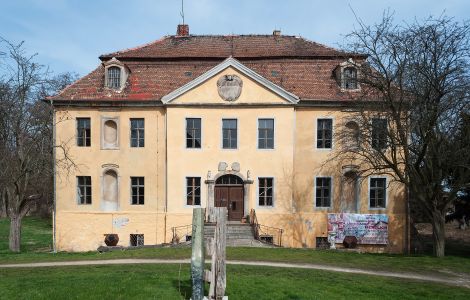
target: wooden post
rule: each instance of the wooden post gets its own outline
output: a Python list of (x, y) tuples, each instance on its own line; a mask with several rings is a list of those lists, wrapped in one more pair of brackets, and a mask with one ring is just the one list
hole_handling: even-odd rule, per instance
[(227, 229), (226, 225), (227, 211), (227, 207), (219, 207), (215, 209), (215, 214), (216, 224), (214, 240), (211, 244), (212, 249), (213, 253), (212, 260), (212, 266), (210, 275), (210, 279), (209, 300), (216, 300), (223, 299), (225, 294), (226, 284), (226, 233)]
[(205, 258), (204, 249), (204, 218), (205, 216), (203, 208), (193, 208), (192, 235), (191, 239), (192, 245), (191, 267), (192, 289), (192, 300), (203, 300), (204, 294), (204, 262)]

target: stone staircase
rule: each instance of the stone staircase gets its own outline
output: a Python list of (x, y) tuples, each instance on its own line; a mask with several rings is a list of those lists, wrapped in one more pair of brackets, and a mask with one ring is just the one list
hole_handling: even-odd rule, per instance
[[(268, 244), (263, 243), (255, 239), (250, 224), (245, 224), (238, 222), (227, 222), (227, 246), (230, 247), (274, 247)], [(207, 239), (214, 236), (215, 228), (215, 224), (211, 223), (206, 223), (204, 226), (204, 238)]]

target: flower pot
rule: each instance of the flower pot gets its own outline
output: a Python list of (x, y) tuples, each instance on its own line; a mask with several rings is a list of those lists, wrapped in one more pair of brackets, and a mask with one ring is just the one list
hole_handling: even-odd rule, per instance
[(107, 246), (115, 246), (117, 245), (119, 241), (119, 237), (118, 234), (105, 234), (105, 239), (104, 241)]

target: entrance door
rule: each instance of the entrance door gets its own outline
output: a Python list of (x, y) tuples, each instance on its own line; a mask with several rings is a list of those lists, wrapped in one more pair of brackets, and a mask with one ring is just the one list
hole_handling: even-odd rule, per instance
[(240, 221), (243, 216), (244, 211), (243, 198), (243, 186), (215, 186), (215, 194), (214, 201), (215, 199), (214, 207), (227, 207), (228, 211), (228, 221)]

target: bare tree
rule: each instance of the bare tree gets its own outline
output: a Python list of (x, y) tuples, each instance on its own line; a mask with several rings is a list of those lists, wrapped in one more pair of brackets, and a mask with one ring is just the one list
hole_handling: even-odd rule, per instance
[[(385, 174), (406, 186), (411, 200), (416, 202), (432, 224), (433, 234), (434, 256), (445, 256), (445, 215), (450, 205), (463, 185), (468, 184), (470, 176), (468, 156), (470, 152), (469, 144), (459, 140), (459, 126), (463, 112), (469, 110), (470, 72), (470, 27), (468, 23), (459, 23), (448, 17), (430, 18), (410, 24), (395, 25), (392, 14), (386, 12), (381, 23), (373, 26), (365, 25), (360, 19), (358, 28), (348, 35), (348, 50), (369, 55), (367, 60), (362, 62), (353, 62), (358, 70), (358, 82), (361, 92), (356, 92), (353, 96), (360, 99), (350, 118), (344, 121), (343, 128), (338, 135), (343, 145), (339, 154), (343, 161), (353, 162), (360, 166), (363, 176), (374, 174)], [(356, 125), (356, 130), (349, 128), (348, 123)]]
[[(22, 43), (15, 45), (5, 40), (0, 38), (0, 46), (5, 49), (0, 66), (0, 171), (1, 210), (10, 218), (10, 227), (9, 246), (11, 251), (20, 252), (21, 224), (23, 218), (29, 211), (33, 204), (52, 195), (53, 157), (53, 150), (55, 146), (67, 151), (67, 145), (53, 145), (53, 125), (52, 121), (53, 111), (49, 105), (41, 101), (48, 95), (56, 92), (70, 82), (76, 76), (68, 74), (56, 76), (51, 78), (48, 70), (34, 61), (36, 55), (28, 56), (25, 51)], [(73, 162), (68, 155), (64, 155), (63, 165), (74, 166)]]

